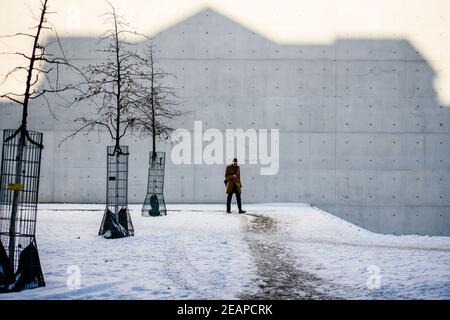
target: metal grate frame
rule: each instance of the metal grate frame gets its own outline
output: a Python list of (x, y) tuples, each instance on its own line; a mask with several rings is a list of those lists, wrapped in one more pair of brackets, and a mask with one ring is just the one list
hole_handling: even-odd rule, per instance
[(148, 179), (147, 192), (145, 200), (142, 209), (142, 216), (158, 216), (167, 215), (167, 212), (164, 197), (164, 182), (165, 160), (165, 152), (156, 152), (156, 156), (152, 157), (153, 152), (150, 152), (149, 161)]
[(35, 234), (36, 230), (36, 221), (39, 187), (43, 134), (39, 132), (27, 131), (20, 129), (18, 130), (4, 129), (1, 171), (0, 192), (0, 239), (7, 253), (13, 271), (15, 272), (18, 266), (20, 254), (22, 250), (32, 243), (36, 244)]

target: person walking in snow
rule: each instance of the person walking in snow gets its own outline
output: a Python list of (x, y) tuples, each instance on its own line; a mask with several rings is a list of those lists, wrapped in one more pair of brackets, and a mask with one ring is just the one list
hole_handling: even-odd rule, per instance
[(240, 168), (238, 164), (237, 158), (234, 158), (231, 165), (226, 166), (225, 173), (225, 182), (227, 198), (227, 213), (231, 213), (231, 202), (233, 193), (236, 194), (236, 198), (239, 211), (239, 213), (244, 213), (247, 211), (242, 210), (241, 199), (241, 190), (242, 186), (240, 178)]

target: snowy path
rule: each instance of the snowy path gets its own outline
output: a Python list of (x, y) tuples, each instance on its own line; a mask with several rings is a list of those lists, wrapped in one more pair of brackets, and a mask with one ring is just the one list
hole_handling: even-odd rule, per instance
[[(242, 298), (263, 299), (356, 299), (426, 299), (431, 298), (450, 299), (450, 237), (390, 236), (375, 234), (355, 226), (318, 209), (302, 204), (274, 204), (246, 205), (248, 215), (224, 214), (222, 205), (170, 205), (168, 217), (144, 218), (140, 216), (140, 206), (131, 206), (136, 235), (127, 239), (107, 240), (96, 236), (102, 217), (103, 205), (58, 205), (40, 205), (38, 216), (37, 240), (47, 287), (16, 293), (0, 295), (0, 299), (238, 299)], [(379, 288), (369, 289), (367, 283), (369, 266), (379, 268), (381, 282)], [(75, 275), (74, 270), (80, 271), (80, 288), (71, 287)]]
[(295, 261), (292, 255), (283, 243), (277, 240), (277, 223), (274, 219), (264, 215), (253, 215), (250, 223), (246, 223), (246, 234), (245, 238), (252, 254), (257, 268), (257, 282), (260, 289), (256, 292), (244, 294), (240, 298), (247, 299), (332, 299), (332, 297), (318, 291), (317, 288), (321, 285), (323, 281), (312, 274), (299, 269), (295, 265)]

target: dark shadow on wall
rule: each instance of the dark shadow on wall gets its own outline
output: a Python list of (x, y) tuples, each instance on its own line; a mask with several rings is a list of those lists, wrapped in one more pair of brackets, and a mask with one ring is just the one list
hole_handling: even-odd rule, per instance
[[(450, 235), (450, 108), (439, 103), (433, 84), (436, 73), (416, 48), (406, 39), (338, 39), (331, 44), (317, 45), (313, 44), (283, 45), (275, 43), (210, 9), (206, 9), (153, 36), (161, 68), (178, 76), (172, 83), (186, 102), (184, 108), (193, 112), (176, 121), (176, 126), (193, 130), (193, 120), (203, 120), (204, 130), (211, 128), (263, 128), (280, 130), (280, 167), (277, 176), (260, 176), (259, 166), (245, 164), (242, 169), (245, 183), (244, 202), (301, 202), (310, 203), (367, 229), (384, 233), (409, 234)], [(172, 165), (166, 188), (169, 202), (223, 202), (222, 166), (199, 165), (179, 167)], [(46, 105), (35, 105), (30, 112), (30, 123), (33, 129), (49, 132), (67, 132), (73, 128), (72, 118), (94, 110), (86, 106), (64, 109), (56, 99), (52, 105), (59, 121), (50, 118)], [(54, 178), (44, 180), (53, 187), (42, 187), (41, 201), (60, 201), (49, 190), (65, 193), (67, 202), (103, 202), (104, 186), (94, 184), (84, 186), (92, 189), (89, 196), (60, 191), (70, 187), (71, 173), (50, 173), (51, 165), (45, 173)], [(82, 66), (102, 57), (96, 46), (97, 38), (62, 38), (62, 43), (67, 55)], [(18, 121), (17, 107), (2, 105), (0, 128), (8, 128)], [(62, 151), (53, 146), (44, 156), (63, 167)], [(137, 153), (135, 165), (145, 170), (147, 143)], [(140, 202), (145, 184), (136, 184), (129, 193), (136, 193), (131, 201)], [(91, 165), (86, 156), (77, 161), (77, 168)], [(98, 170), (89, 174), (103, 177), (105, 172)], [(57, 144), (55, 136), (51, 142)]]

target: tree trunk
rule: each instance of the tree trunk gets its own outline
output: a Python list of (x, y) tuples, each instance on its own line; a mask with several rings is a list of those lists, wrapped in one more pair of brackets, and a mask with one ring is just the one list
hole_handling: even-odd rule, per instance
[[(13, 202), (11, 212), (11, 216), (9, 232), (9, 258), (12, 270), (15, 271), (15, 246), (16, 224), (17, 214), (20, 192), (20, 190), (14, 190), (13, 197)], [(26, 137), (25, 134), (25, 129), (21, 129), (19, 143), (16, 157), (17, 163), (15, 174), (15, 184), (19, 185), (22, 183), (21, 179), (22, 167), (22, 163)]]
[(152, 161), (153, 163), (156, 159), (156, 134), (155, 129), (156, 131), (155, 118), (155, 112), (153, 104), (152, 106)]
[[(28, 106), (30, 96), (32, 73), (33, 75), (34, 65), (36, 58), (36, 51), (39, 46), (39, 39), (43, 24), (44, 23), (48, 0), (45, 0), (42, 5), (41, 15), (34, 40), (32, 53), (30, 57), (30, 62), (28, 70), (23, 105), (23, 109), (22, 120), (20, 130), (20, 137), (16, 159), (17, 163), (15, 175), (15, 183), (21, 184), (21, 179), (23, 156), (26, 141)], [(17, 214), (20, 192), (20, 190), (14, 190), (9, 233), (10, 237), (9, 244), (9, 258), (11, 262), (12, 269), (14, 272), (14, 257), (15, 245), (16, 223)]]

